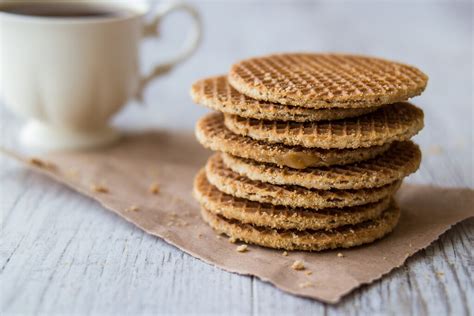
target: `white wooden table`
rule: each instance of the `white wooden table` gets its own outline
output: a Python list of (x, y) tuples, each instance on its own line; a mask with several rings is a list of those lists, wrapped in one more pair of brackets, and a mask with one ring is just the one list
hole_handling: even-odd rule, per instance
[[(473, 251), (474, 221), (469, 220), (457, 225), (426, 250), (409, 259), (406, 265), (371, 285), (363, 287), (334, 306), (292, 296), (254, 278), (230, 274), (206, 264), (147, 234), (102, 208), (96, 203), (44, 177), (29, 171), (2, 157), (0, 161), (2, 226), (0, 253), (1, 281), (1, 313), (5, 315), (26, 314), (130, 315), (147, 314), (248, 314), (279, 315), (334, 314), (347, 315), (391, 314), (474, 315)], [(375, 55), (415, 64), (430, 75), (429, 87), (423, 96), (413, 101), (425, 109), (426, 127), (416, 139), (424, 151), (422, 168), (407, 181), (448, 186), (473, 186), (473, 85), (472, 6), (470, 2), (379, 2), (373, 1), (337, 3), (273, 2), (207, 1), (198, 3), (205, 21), (205, 38), (201, 49), (191, 60), (168, 76), (156, 81), (146, 94), (147, 107), (129, 106), (116, 119), (116, 124), (128, 128), (192, 129), (194, 121), (206, 111), (193, 105), (188, 95), (189, 86), (196, 78), (225, 72), (233, 61), (244, 57), (278, 51), (345, 51)], [(177, 15), (175, 20), (167, 19), (162, 30), (166, 50), (159, 44), (145, 43), (145, 69), (160, 55), (172, 51), (182, 38), (185, 18)], [(1, 106), (1, 137), (3, 145), (16, 146), (15, 136), (20, 122)]]

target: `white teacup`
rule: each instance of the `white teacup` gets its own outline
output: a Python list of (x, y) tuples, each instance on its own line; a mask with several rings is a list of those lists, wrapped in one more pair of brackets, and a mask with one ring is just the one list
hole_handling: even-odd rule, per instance
[[(201, 33), (201, 25), (199, 15), (193, 7), (182, 3), (170, 4), (158, 11), (151, 23), (145, 23), (143, 17), (150, 9), (146, 1), (115, 1), (90, 2), (22, 2), (16, 1), (0, 2), (0, 96), (6, 105), (14, 112), (29, 119), (20, 136), (24, 145), (50, 149), (73, 149), (99, 146), (113, 142), (120, 134), (108, 125), (109, 118), (134, 97), (140, 97), (143, 89), (149, 81), (189, 57), (197, 47)], [(183, 10), (189, 13), (194, 23), (188, 40), (185, 44), (182, 52), (171, 60), (155, 67), (149, 75), (142, 77), (139, 72), (139, 44), (144, 36), (156, 36), (158, 25), (162, 17), (174, 10)]]

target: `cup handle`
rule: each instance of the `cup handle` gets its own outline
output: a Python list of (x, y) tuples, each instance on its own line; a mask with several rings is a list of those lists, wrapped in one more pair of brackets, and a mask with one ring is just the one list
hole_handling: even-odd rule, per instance
[(143, 92), (148, 83), (158, 76), (168, 72), (176, 65), (190, 57), (197, 48), (201, 39), (202, 29), (202, 22), (199, 14), (195, 8), (187, 3), (179, 2), (172, 2), (160, 8), (152, 21), (144, 26), (143, 32), (145, 37), (158, 36), (159, 34), (158, 27), (161, 19), (170, 13), (176, 11), (186, 11), (192, 19), (193, 25), (188, 33), (187, 38), (181, 52), (179, 52), (176, 56), (169, 59), (169, 60), (155, 66), (149, 74), (141, 78), (136, 96), (141, 102), (143, 99)]

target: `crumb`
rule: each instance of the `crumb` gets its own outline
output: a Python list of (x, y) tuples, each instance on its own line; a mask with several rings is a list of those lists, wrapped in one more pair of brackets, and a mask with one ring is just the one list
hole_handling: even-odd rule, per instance
[(284, 256), (288, 256), (288, 252), (286, 251), (285, 251), (281, 254)]
[(28, 161), (30, 164), (40, 168), (49, 168), (55, 166), (51, 163), (49, 162), (46, 162), (40, 159), (35, 157), (31, 157)]
[(339, 254), (338, 252), (337, 257), (344, 257), (344, 254), (340, 253)]
[(301, 261), (298, 260), (296, 261), (292, 264), (291, 268), (295, 270), (304, 270), (305, 268), (304, 263)]
[(107, 193), (109, 192), (108, 188), (105, 187), (105, 186), (93, 184), (92, 186), (91, 184), (91, 190), (99, 193)]
[(131, 211), (135, 212), (139, 211), (139, 207), (135, 205), (133, 205), (129, 207), (125, 210), (127, 211)]
[(439, 278), (440, 277), (444, 276), (444, 273), (442, 272), (438, 272), (440, 271), (436, 272), (436, 274)]
[(167, 227), (168, 225), (169, 227), (174, 225), (175, 224), (171, 221), (167, 223)]
[(216, 235), (216, 238), (220, 240), (221, 238), (221, 236), (220, 235)]
[(387, 260), (387, 256), (386, 258), (384, 255), (383, 260)]
[(149, 192), (153, 194), (158, 194), (160, 192), (160, 188), (158, 184), (156, 183), (152, 183), (149, 188)]
[(312, 287), (314, 285), (310, 282), (309, 281), (299, 284), (299, 287), (302, 288)]
[(237, 247), (236, 246), (236, 251), (239, 252), (247, 252), (248, 250), (248, 246), (244, 244), (245, 245), (241, 245)]
[(197, 236), (199, 237), (197, 238), (202, 238), (203, 236), (202, 232), (201, 234), (200, 232)]
[(231, 243), (234, 243), (238, 240), (234, 237), (229, 237), (228, 241)]
[(409, 243), (409, 247), (411, 248), (412, 247), (412, 243)]
[(313, 272), (308, 270), (308, 271), (305, 272), (306, 276), (307, 274), (308, 276), (313, 274)]
[(38, 167), (44, 167), (44, 165), (45, 165), (43, 161), (37, 158), (33, 157), (31, 157), (28, 161), (29, 163)]

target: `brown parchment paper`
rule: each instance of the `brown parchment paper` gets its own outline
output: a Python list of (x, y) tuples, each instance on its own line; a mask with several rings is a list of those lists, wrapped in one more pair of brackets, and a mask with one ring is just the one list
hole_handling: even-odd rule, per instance
[[(191, 196), (193, 178), (210, 153), (199, 146), (191, 134), (155, 132), (129, 134), (118, 144), (110, 147), (92, 151), (60, 153), (37, 156), (40, 160), (31, 160), (31, 156), (10, 151), (5, 151), (34, 169), (98, 201), (105, 207), (147, 232), (163, 239), (195, 257), (228, 271), (255, 276), (287, 292), (335, 304), (345, 295), (363, 284), (370, 283), (404, 263), (409, 256), (426, 247), (456, 223), (474, 215), (474, 192), (469, 189), (454, 189), (404, 184), (397, 195), (403, 212), (398, 226), (391, 235), (370, 245), (346, 250), (328, 251), (318, 253), (290, 252), (288, 256), (283, 256), (281, 251), (265, 249), (257, 246), (249, 246), (249, 251), (245, 253), (236, 252), (236, 245), (229, 242), (225, 237), (217, 238), (215, 233), (200, 218), (198, 205)], [(313, 271), (311, 275), (290, 268), (294, 260), (303, 260), (307, 270)], [(152, 193), (149, 187), (158, 184), (159, 192)], [(336, 256), (340, 251), (345, 257)]]

